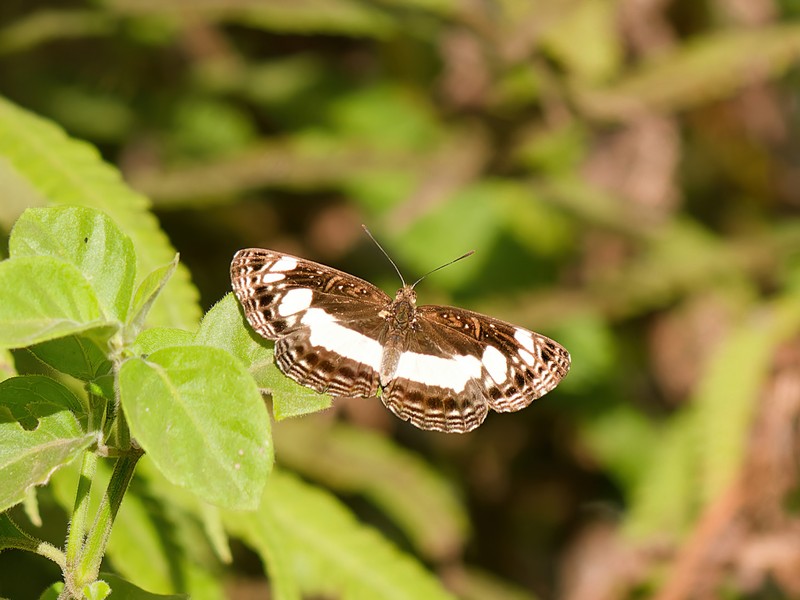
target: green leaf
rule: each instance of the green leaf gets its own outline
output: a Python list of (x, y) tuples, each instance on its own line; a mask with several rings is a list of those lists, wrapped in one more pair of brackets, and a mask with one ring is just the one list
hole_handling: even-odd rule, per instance
[(497, 185), (494, 200), (499, 206), (504, 225), (515, 242), (528, 249), (534, 254), (557, 256), (565, 254), (570, 248), (574, 248), (576, 243), (573, 223), (560, 211), (533, 195), (530, 185), (507, 180)]
[(83, 597), (89, 600), (103, 600), (110, 595), (111, 589), (107, 582), (101, 580), (97, 580), (90, 584), (84, 585), (81, 591)]
[(136, 338), (134, 345), (134, 352), (141, 355), (148, 355), (164, 348), (191, 345), (195, 336), (190, 332), (182, 329), (159, 327), (143, 330), (140, 335)]
[(421, 458), (399, 447), (381, 435), (342, 424), (324, 424), (314, 418), (282, 422), (276, 426), (274, 432), (276, 451), (283, 464), (307, 477), (323, 483), (327, 486), (347, 494), (359, 493), (369, 499), (400, 527), (422, 554), (435, 560), (444, 560), (462, 552), (468, 531), (468, 517), (450, 486)]
[(93, 330), (83, 335), (73, 335), (41, 343), (30, 347), (29, 351), (46, 364), (59, 371), (84, 381), (91, 381), (98, 377), (109, 373), (112, 366), (108, 356), (107, 340), (102, 339), (102, 334), (99, 340), (91, 334), (98, 330)]
[[(4, 175), (22, 180), (28, 190), (32, 185), (39, 197), (54, 204), (77, 205), (95, 208), (104, 212), (131, 238), (137, 251), (137, 272), (146, 273), (170, 261), (175, 253), (166, 236), (159, 228), (157, 220), (149, 211), (149, 201), (143, 196), (131, 190), (122, 180), (118, 171), (102, 161), (96, 149), (88, 144), (71, 139), (57, 126), (22, 109), (0, 97), (0, 154), (6, 158), (11, 170)], [(164, 302), (157, 303), (150, 315), (151, 325), (193, 327), (199, 318), (198, 293), (191, 283), (188, 271), (179, 264), (164, 292)]]
[(187, 346), (161, 349), (148, 357), (131, 359), (123, 364), (120, 374), (121, 399), (133, 435), (168, 479), (175, 484), (188, 488), (207, 501), (221, 506), (248, 509), (256, 508), (271, 467), (272, 459), (269, 419), (255, 383), (236, 359), (223, 350), (201, 346)]
[(90, 447), (95, 439), (95, 434), (85, 431), (84, 426), (86, 418), (85, 410), (80, 401), (66, 388), (52, 379), (42, 376), (14, 377), (0, 383), (0, 481), (4, 482), (0, 490), (0, 510), (4, 510), (22, 501), (28, 488), (46, 483), (55, 470), (69, 463), (83, 451)]
[(793, 339), (800, 327), (800, 314), (797, 297), (789, 294), (759, 307), (757, 317), (741, 324), (719, 345), (695, 391), (695, 397), (687, 409), (672, 419), (661, 436), (651, 446), (650, 460), (640, 468), (643, 474), (635, 489), (627, 529), (635, 534), (646, 535), (666, 531), (683, 533), (690, 524), (698, 509), (706, 505), (724, 491), (741, 471), (752, 429), (754, 411), (777, 348), (788, 339)]
[(144, 326), (146, 318), (150, 311), (156, 299), (162, 291), (174, 273), (179, 263), (179, 256), (177, 253), (171, 262), (154, 270), (148, 274), (138, 287), (133, 298), (130, 313), (130, 327), (132, 328), (134, 335)]
[(271, 344), (252, 330), (247, 323), (239, 303), (232, 293), (228, 293), (208, 311), (201, 323), (194, 340), (198, 344), (220, 348), (238, 358), (251, 373), (259, 386), (264, 387), (265, 372), (269, 370), (278, 370), (274, 363), (272, 348), (266, 346)]
[(111, 219), (97, 210), (74, 206), (62, 207), (32, 208), (25, 211), (13, 227), (9, 243), (9, 251), (12, 258), (27, 256), (50, 256), (61, 259), (76, 266), (93, 288), (106, 316), (111, 320), (125, 321), (131, 300), (136, 272), (135, 255), (131, 239), (122, 233)]
[(22, 530), (17, 525), (5, 511), (0, 514), (0, 551), (7, 549), (19, 549), (34, 553), (40, 542), (29, 535)]
[(606, 410), (584, 423), (582, 437), (586, 445), (612, 475), (627, 489), (635, 487), (637, 483), (647, 476), (652, 469), (652, 458), (657, 446), (653, 442), (660, 432), (652, 422), (643, 414), (630, 405), (625, 404)]
[(165, 600), (169, 599), (178, 600), (187, 600), (190, 596), (183, 594), (172, 594), (164, 595), (151, 593), (142, 589), (127, 581), (115, 574), (107, 573), (101, 573), (100, 578), (109, 586), (112, 591), (112, 598), (115, 600)]
[(208, 312), (202, 322), (195, 339), (196, 343), (224, 349), (240, 359), (255, 379), (260, 388), (269, 392), (273, 399), (273, 413), (276, 420), (315, 412), (329, 408), (333, 399), (328, 395), (317, 393), (309, 388), (300, 385), (283, 374), (274, 363), (272, 344), (253, 331), (246, 321), (239, 303), (233, 294), (229, 293)]
[[(166, 482), (153, 466), (148, 456), (144, 456), (137, 465), (136, 474), (117, 515), (109, 541), (106, 555), (119, 576), (136, 586), (160, 594), (189, 592), (193, 600), (214, 600), (224, 597), (218, 572), (199, 523), (199, 511), (187, 508), (200, 503), (196, 497), (184, 490)], [(58, 504), (66, 511), (72, 511), (80, 472), (76, 464), (57, 472), (48, 487)], [(94, 514), (108, 485), (111, 472), (110, 461), (100, 460), (92, 487), (92, 497), (88, 513)], [(111, 598), (116, 598), (117, 586), (104, 574), (102, 578), (112, 584), (114, 594)]]
[(0, 347), (17, 348), (109, 325), (104, 318), (98, 301), (88, 282), (74, 266), (52, 257), (37, 256), (6, 260), (0, 263)]
[[(189, 591), (193, 600), (203, 600), (223, 597), (218, 572), (213, 568), (214, 562), (195, 515), (171, 506), (172, 496), (147, 484), (138, 483), (127, 493), (114, 525), (108, 548), (108, 555), (119, 573), (132, 583), (154, 592), (165, 594), (180, 591)], [(206, 559), (199, 563), (197, 554)], [(113, 585), (114, 595), (116, 599), (117, 586)], [(170, 486), (170, 491), (175, 491), (174, 486)]]
[(16, 375), (17, 373), (13, 357), (10, 351), (5, 349), (0, 349), (0, 382)]
[(30, 415), (28, 403), (33, 401), (53, 404), (71, 411), (85, 428), (88, 408), (85, 403), (66, 387), (52, 378), (42, 375), (22, 375), (0, 382), (0, 400), (16, 420), (23, 421), (26, 428), (33, 429), (36, 425), (35, 419), (24, 421)]
[[(21, 12), (13, 21), (8, 20), (0, 33), (0, 54), (11, 54), (34, 49), (50, 42), (63, 40), (67, 38), (79, 38), (84, 39), (96, 35), (111, 35), (116, 29), (118, 18), (112, 12), (103, 12), (89, 8), (82, 9), (75, 7), (59, 9), (53, 6), (42, 10)], [(95, 121), (94, 126), (99, 129), (103, 125), (95, 114), (91, 116)]]
[(39, 600), (58, 600), (60, 597), (60, 595), (64, 588), (64, 582), (56, 582), (49, 587), (40, 595)]
[(279, 522), (277, 522), (274, 511), (266, 510), (262, 507), (256, 515), (246, 515), (244, 522), (238, 523), (238, 515), (225, 515), (225, 520), (234, 535), (238, 535), (253, 547), (259, 554), (271, 583), (271, 592), (277, 600), (298, 600), (302, 598), (299, 577), (293, 564), (293, 557), (286, 550), (291, 544)]
[(312, 32), (317, 32), (344, 35), (385, 37), (397, 28), (397, 20), (392, 18), (380, 7), (349, 0), (312, 0), (304, 3), (290, 3), (260, 4), (255, 8), (245, 2), (236, 4), (241, 9), (230, 11), (230, 4), (225, 12), (227, 19), (242, 23), (249, 27), (257, 27), (276, 32), (295, 32), (306, 35)]
[(35, 486), (29, 488), (26, 492), (26, 494), (22, 504), (24, 512), (30, 523), (37, 527), (42, 527), (42, 521), (39, 506), (38, 495)]
[(697, 458), (692, 419), (685, 413), (680, 413), (661, 434), (653, 437), (650, 444), (654, 449), (650, 456), (648, 468), (644, 469), (644, 476), (633, 489), (629, 513), (625, 526), (630, 535), (644, 538), (651, 535), (668, 533), (676, 538), (682, 536), (690, 524), (699, 500), (696, 476)]
[(273, 415), (277, 422), (287, 418), (300, 416), (328, 409), (332, 404), (332, 397), (327, 394), (320, 394), (311, 389), (296, 383), (277, 369), (265, 373), (264, 381), (265, 387), (271, 393), (273, 400)]
[(369, 527), (362, 525), (335, 497), (321, 489), (313, 487), (282, 471), (275, 471), (271, 478), (258, 511), (251, 513), (226, 513), (226, 523), (230, 530), (266, 557), (280, 552), (291, 561), (294, 578), (304, 594), (340, 597), (344, 599), (377, 598), (388, 600), (420, 599), (432, 600), (452, 597), (431, 574), (409, 556), (403, 553)]

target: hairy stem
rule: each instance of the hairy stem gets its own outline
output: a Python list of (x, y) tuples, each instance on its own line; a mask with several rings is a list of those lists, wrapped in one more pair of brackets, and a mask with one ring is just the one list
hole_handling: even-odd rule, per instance
[(79, 590), (84, 585), (96, 580), (113, 524), (125, 493), (133, 475), (136, 464), (143, 453), (141, 450), (131, 452), (116, 461), (113, 472), (93, 525), (79, 554), (74, 571), (68, 579), (68, 585), (74, 590)]
[(84, 452), (73, 512), (69, 527), (66, 551), (66, 560), (67, 570), (73, 568), (81, 550), (86, 530), (89, 503), (92, 483), (95, 475), (98, 457), (93, 451)]

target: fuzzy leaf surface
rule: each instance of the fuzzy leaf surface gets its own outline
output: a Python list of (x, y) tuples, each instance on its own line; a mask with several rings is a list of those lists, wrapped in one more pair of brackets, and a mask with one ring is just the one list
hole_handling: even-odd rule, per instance
[(257, 506), (272, 464), (272, 446), (268, 416), (254, 381), (237, 360), (223, 350), (201, 346), (163, 348), (144, 358), (133, 358), (124, 363), (120, 373), (121, 400), (132, 433), (160, 470), (172, 483), (189, 489), (208, 502), (230, 508), (253, 509)]
[(76, 267), (59, 259), (45, 256), (34, 256), (6, 260), (0, 263), (0, 348), (18, 348), (108, 325), (94, 291)]
[(206, 314), (195, 339), (196, 343), (222, 348), (239, 358), (254, 378), (261, 389), (271, 394), (273, 401), (273, 413), (276, 420), (312, 413), (329, 408), (332, 401), (331, 396), (318, 393), (293, 381), (282, 373), (275, 364), (271, 343), (257, 335), (247, 324), (241, 308), (234, 295), (230, 292)]
[(26, 210), (15, 224), (9, 242), (10, 256), (14, 258), (25, 256), (50, 256), (61, 259), (76, 266), (94, 290), (104, 312), (108, 318), (121, 321), (126, 319), (131, 300), (136, 272), (136, 257), (131, 239), (122, 233), (114, 222), (100, 211), (76, 206), (33, 208)]
[(27, 490), (32, 486), (46, 483), (54, 471), (69, 463), (94, 442), (96, 435), (85, 430), (86, 415), (80, 401), (66, 388), (54, 380), (44, 376), (25, 376), (8, 379), (0, 383), (0, 481), (4, 482), (0, 490), (0, 512), (22, 501)]

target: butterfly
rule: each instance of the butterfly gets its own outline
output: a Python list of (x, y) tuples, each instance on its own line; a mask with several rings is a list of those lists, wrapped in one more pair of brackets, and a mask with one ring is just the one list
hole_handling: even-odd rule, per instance
[(355, 276), (309, 260), (271, 250), (251, 248), (238, 251), (231, 262), (232, 287), (252, 328), (262, 337), (275, 341), (274, 352), (278, 368), (293, 380), (320, 393), (351, 397), (378, 397), (397, 416), (424, 430), (464, 433), (473, 430), (483, 422), (490, 408), (499, 412), (518, 411), (556, 387), (570, 369), (570, 355), (564, 347), (545, 336), (483, 314), (448, 306), (416, 305), (415, 285), (403, 285), (393, 298), (374, 285)]

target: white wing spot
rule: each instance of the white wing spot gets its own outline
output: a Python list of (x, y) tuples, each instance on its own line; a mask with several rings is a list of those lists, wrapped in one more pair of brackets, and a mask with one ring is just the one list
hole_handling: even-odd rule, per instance
[(531, 333), (525, 329), (517, 328), (514, 335), (515, 339), (527, 350), (531, 353), (535, 353), (534, 345), (533, 341), (533, 337)]
[(275, 273), (269, 272), (263, 274), (257, 278), (257, 283), (273, 283), (285, 279), (285, 275), (282, 273)]
[(534, 356), (530, 353), (523, 349), (518, 349), (518, 353), (524, 362), (530, 366), (533, 366), (535, 362)]
[(460, 392), (464, 390), (467, 383), (470, 379), (476, 379), (480, 377), (481, 363), (476, 357), (468, 355), (458, 355), (448, 358), (405, 351), (407, 352), (402, 352), (394, 378), (405, 378), (425, 385), (440, 387)]
[(314, 346), (319, 346), (350, 359), (367, 365), (378, 371), (380, 370), (383, 351), (381, 344), (376, 340), (341, 325), (332, 316), (322, 309), (315, 308), (308, 310), (302, 319), (302, 323), (308, 326), (310, 332), (309, 341)]
[(269, 268), (270, 271), (287, 271), (295, 269), (298, 265), (297, 260), (291, 257), (286, 256), (282, 257)]
[(482, 358), (483, 365), (491, 377), (497, 384), (501, 384), (506, 381), (508, 368), (507, 361), (503, 354), (496, 347), (489, 345), (484, 351)]
[(313, 295), (312, 289), (304, 288), (292, 289), (284, 295), (278, 306), (278, 315), (285, 316), (295, 314), (309, 308)]

